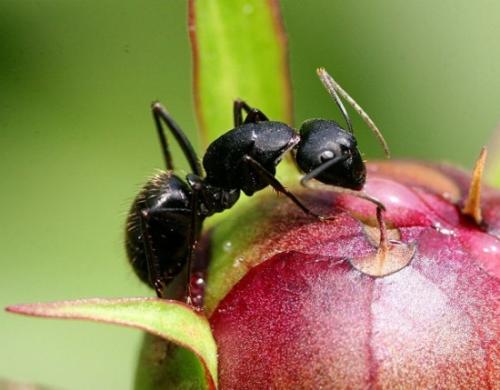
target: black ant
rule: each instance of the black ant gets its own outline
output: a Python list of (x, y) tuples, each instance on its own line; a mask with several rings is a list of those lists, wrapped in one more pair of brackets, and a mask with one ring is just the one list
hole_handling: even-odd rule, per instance
[[(351, 121), (338, 95), (339, 94), (355, 108), (382, 142), (387, 154), (388, 149), (382, 136), (371, 120), (357, 104), (333, 79), (324, 69), (318, 69), (318, 74), (325, 87), (334, 99), (347, 123), (348, 131), (332, 120), (314, 119), (304, 122), (299, 133), (284, 123), (269, 120), (263, 112), (238, 99), (233, 104), (234, 127), (210, 144), (203, 158), (204, 175), (198, 158), (190, 142), (168, 112), (156, 101), (152, 106), (152, 112), (161, 144), (167, 170), (158, 174), (148, 181), (132, 204), (127, 220), (126, 247), (129, 260), (140, 279), (154, 288), (158, 297), (164, 297), (165, 288), (182, 270), (187, 263), (187, 299), (191, 304), (190, 277), (193, 252), (200, 235), (202, 224), (205, 218), (232, 207), (237, 201), (242, 191), (249, 196), (270, 185), (277, 191), (285, 195), (309, 216), (324, 219), (308, 208), (275, 178), (276, 167), (285, 153), (293, 149), (298, 167), (306, 173), (301, 182), (305, 187), (310, 179), (315, 179), (332, 187), (336, 192), (348, 192), (375, 203), (380, 210), (385, 208), (380, 202), (361, 191), (365, 181), (366, 169), (353, 135)], [(185, 181), (173, 173), (174, 167), (163, 125), (167, 126), (181, 147), (191, 169)]]

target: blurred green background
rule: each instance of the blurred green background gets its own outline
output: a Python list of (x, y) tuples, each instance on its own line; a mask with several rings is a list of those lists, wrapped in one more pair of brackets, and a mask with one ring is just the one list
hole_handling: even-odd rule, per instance
[[(64, 0), (37, 1), (0, 0), (0, 221), (1, 275), (0, 286), (0, 306), (15, 303), (77, 298), (152, 295), (139, 283), (127, 265), (123, 249), (123, 223), (129, 204), (146, 178), (163, 165), (149, 110), (150, 101), (160, 98), (191, 137), (196, 137), (191, 90), (191, 66), (186, 24), (186, 2), (180, 0), (160, 1)], [(483, 0), (410, 1), (284, 1), (281, 6), (289, 35), (291, 67), (295, 97), (296, 123), (309, 117), (336, 116), (336, 110), (319, 83), (313, 69), (324, 65), (373, 117), (386, 136), (395, 157), (412, 157), (449, 161), (469, 167), (500, 120), (500, 2)], [(61, 389), (130, 389), (141, 335), (136, 331), (95, 324), (26, 318), (0, 313), (0, 377), (49, 384)], [(355, 125), (362, 150), (369, 159), (383, 156), (376, 141), (356, 117)]]

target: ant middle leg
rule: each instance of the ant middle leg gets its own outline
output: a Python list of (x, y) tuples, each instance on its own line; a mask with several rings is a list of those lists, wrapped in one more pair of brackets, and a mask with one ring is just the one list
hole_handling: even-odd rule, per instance
[(278, 179), (263, 166), (257, 161), (248, 155), (243, 155), (243, 161), (250, 165), (254, 171), (258, 174), (270, 185), (278, 192), (283, 194), (286, 196), (305, 213), (318, 219), (323, 220), (329, 219), (317, 214), (312, 211), (306, 206), (291, 192), (284, 187)]

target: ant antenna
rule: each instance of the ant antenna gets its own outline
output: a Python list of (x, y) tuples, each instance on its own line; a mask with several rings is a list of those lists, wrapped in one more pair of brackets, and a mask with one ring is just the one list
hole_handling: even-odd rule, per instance
[(317, 71), (319, 77), (321, 81), (331, 96), (334, 100), (341, 112), (346, 122), (349, 132), (353, 134), (353, 128), (352, 123), (346, 109), (343, 104), (338, 95), (336, 86), (338, 86), (331, 76), (328, 74), (324, 68), (318, 68)]
[(353, 98), (340, 86), (324, 68), (318, 68), (317, 73), (321, 81), (328, 92), (333, 98), (340, 109), (347, 123), (350, 132), (353, 132), (351, 123), (348, 115), (338, 96), (339, 95), (350, 104), (353, 109), (358, 113), (366, 124), (373, 132), (383, 147), (386, 157), (389, 158), (390, 154), (389, 148), (382, 134), (371, 118), (369, 116)]

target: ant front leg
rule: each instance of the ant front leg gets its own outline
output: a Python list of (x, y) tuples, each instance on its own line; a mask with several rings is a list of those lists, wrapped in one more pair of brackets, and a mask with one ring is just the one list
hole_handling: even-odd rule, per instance
[(263, 166), (257, 161), (248, 155), (243, 155), (243, 161), (250, 165), (254, 171), (258, 174), (270, 185), (278, 192), (283, 194), (286, 196), (302, 210), (306, 214), (322, 220), (329, 219), (317, 214), (312, 211), (299, 200), (293, 193), (288, 190)]
[(387, 233), (387, 229), (385, 221), (383, 215), (385, 208), (384, 209), (378, 206), (377, 205), (376, 214), (377, 222), (379, 226), (380, 237), (379, 246), (379, 250), (384, 251), (382, 252), (387, 252), (389, 247), (389, 242)]
[[(384, 212), (386, 209), (384, 204), (376, 198), (370, 195), (363, 191), (354, 190), (342, 187), (335, 186), (331, 185), (328, 185), (327, 188), (330, 191), (340, 194), (345, 194), (357, 197), (368, 201), (374, 204), (377, 208)], [(307, 188), (311, 188), (307, 183), (300, 180), (302, 185)]]
[[(308, 184), (310, 180), (317, 178), (320, 174), (324, 172), (336, 164), (343, 162), (349, 156), (345, 155), (342, 155), (326, 161), (322, 164), (307, 174), (302, 177), (301, 181), (301, 185), (307, 188), (311, 188)], [(348, 194), (359, 198), (364, 199), (374, 204), (383, 211), (385, 211), (385, 205), (381, 202), (375, 198), (369, 195), (365, 191), (353, 190), (348, 188), (337, 186), (331, 184), (327, 184), (329, 190), (338, 193), (344, 194)]]
[[(251, 123), (255, 123), (263, 121), (270, 121), (267, 117), (263, 112), (258, 109), (250, 107), (245, 101), (238, 99), (233, 102), (233, 108), (234, 126), (237, 127), (241, 126), (243, 124)], [(244, 110), (247, 115), (243, 122), (243, 117), (242, 113)]]
[(307, 184), (310, 180), (314, 179), (320, 175), (323, 172), (327, 170), (334, 165), (343, 161), (348, 157), (344, 155), (343, 155), (331, 159), (326, 161), (317, 167), (307, 174), (302, 177), (301, 181), (301, 185), (307, 188), (310, 188)]

